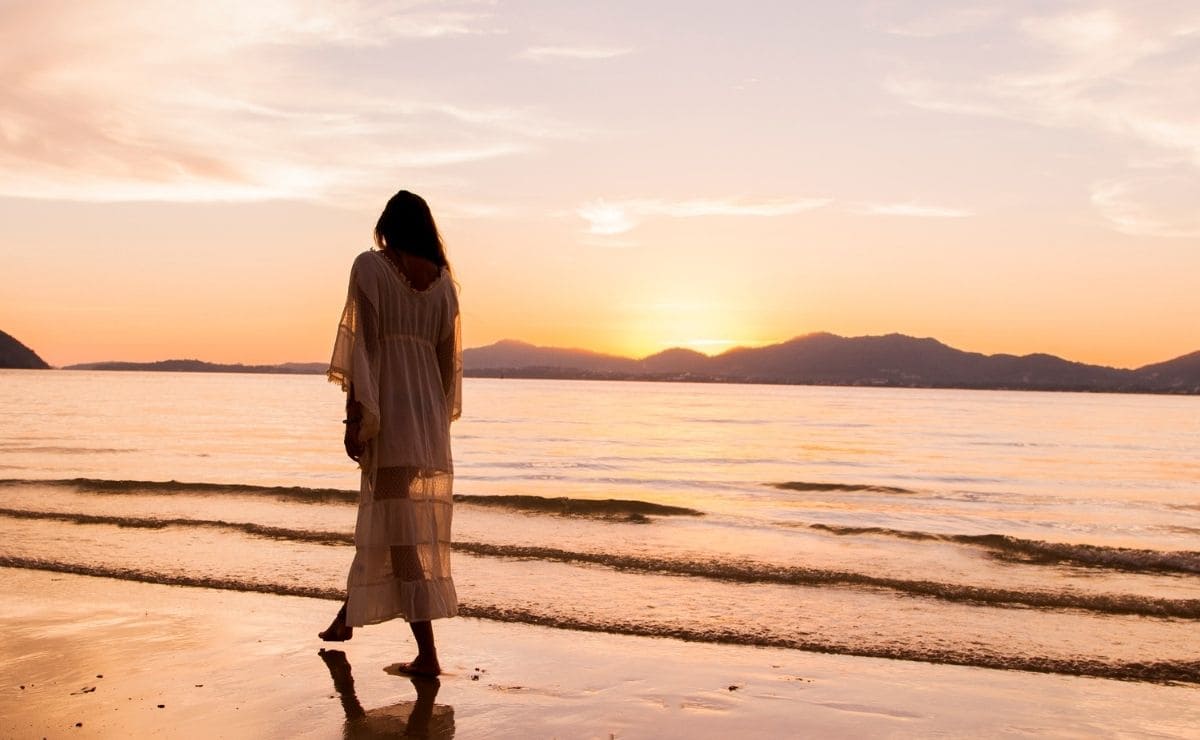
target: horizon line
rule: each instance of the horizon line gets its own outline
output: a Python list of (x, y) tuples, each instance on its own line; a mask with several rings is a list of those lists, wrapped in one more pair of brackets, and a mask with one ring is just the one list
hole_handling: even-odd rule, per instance
[[(1084, 362), (1041, 351), (1018, 354), (1007, 352), (997, 352), (991, 353), (960, 349), (935, 337), (910, 335), (894, 331), (881, 334), (867, 334), (852, 336), (842, 335), (827, 331), (816, 331), (796, 335), (788, 339), (749, 344), (738, 344), (715, 354), (709, 354), (684, 346), (672, 346), (641, 356), (634, 356), (573, 346), (544, 345), (513, 338), (505, 338), (481, 345), (463, 348), (463, 352), (488, 348), (507, 343), (522, 345), (533, 349), (575, 352), (640, 362), (667, 352), (678, 351), (689, 352), (709, 358), (715, 358), (736, 350), (759, 349), (776, 346), (799, 340), (822, 335), (846, 340), (880, 338), (896, 336), (921, 341), (933, 341), (956, 351), (992, 357), (998, 356), (1029, 357), (1041, 355), (1075, 363), (1116, 369), (1135, 370), (1160, 363), (1173, 361), (1193, 354), (1200, 353), (1199, 349), (1133, 367), (1121, 367)], [(204, 360), (197, 358), (173, 357), (159, 360), (96, 360), (71, 363), (67, 365), (51, 365), (51, 369), (68, 369), (84, 365), (115, 364), (155, 364), (169, 362), (199, 362), (214, 365), (238, 365), (248, 367), (275, 367), (291, 365), (311, 365), (326, 364), (323, 360), (252, 363), (241, 361), (227, 362)]]

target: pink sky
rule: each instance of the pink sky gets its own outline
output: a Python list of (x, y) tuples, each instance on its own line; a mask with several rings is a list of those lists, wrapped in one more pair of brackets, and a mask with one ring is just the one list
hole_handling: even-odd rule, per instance
[(1134, 367), (1200, 349), (1200, 12), (1188, 4), (961, 2), (758, 3), (332, 2), (10, 2), (0, 8), (0, 325), (54, 363), (187, 357), (246, 363), (326, 358), (351, 260), (370, 245), (370, 230), (383, 201), (401, 186), (426, 195), (440, 220), (461, 287), (467, 347), (510, 337), (637, 356), (678, 345), (711, 352), (823, 330), (849, 335), (903, 332), (982, 352), (1048, 352), (1088, 362)]

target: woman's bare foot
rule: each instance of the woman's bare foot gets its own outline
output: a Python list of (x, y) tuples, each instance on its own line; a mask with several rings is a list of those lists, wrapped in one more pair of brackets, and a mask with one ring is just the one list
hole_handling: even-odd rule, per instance
[(318, 633), (319, 638), (328, 642), (344, 642), (350, 640), (353, 635), (353, 628), (337, 623), (329, 625), (331, 626), (324, 631)]
[(324, 631), (318, 633), (319, 638), (328, 642), (342, 642), (350, 640), (353, 635), (353, 628), (345, 625), (346, 607), (343, 603), (343, 605), (328, 628)]
[(389, 667), (391, 671), (402, 674), (413, 676), (432, 678), (440, 675), (441, 671), (440, 664), (436, 658), (428, 658), (419, 656), (411, 662), (399, 663)]
[(430, 620), (408, 622), (417, 645), (418, 651), (417, 658), (408, 663), (401, 663), (396, 665), (396, 670), (401, 673), (412, 676), (431, 678), (438, 676), (441, 670)]

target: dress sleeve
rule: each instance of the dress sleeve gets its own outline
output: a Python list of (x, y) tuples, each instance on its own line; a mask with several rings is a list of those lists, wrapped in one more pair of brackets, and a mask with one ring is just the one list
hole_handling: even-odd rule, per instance
[(438, 362), (449, 415), (452, 421), (460, 418), (462, 410), (462, 395), (461, 390), (463, 373), (461, 347), (461, 323), (457, 295), (451, 282), (442, 323), (441, 332), (437, 347)]
[(339, 324), (327, 377), (332, 382), (339, 384), (344, 391), (353, 392), (354, 400), (361, 404), (363, 417), (360, 426), (360, 440), (364, 442), (374, 437), (379, 432), (380, 414), (378, 394), (379, 362), (379, 344), (377, 314), (371, 296), (372, 292), (369, 277), (360, 258), (352, 268), (346, 301)]

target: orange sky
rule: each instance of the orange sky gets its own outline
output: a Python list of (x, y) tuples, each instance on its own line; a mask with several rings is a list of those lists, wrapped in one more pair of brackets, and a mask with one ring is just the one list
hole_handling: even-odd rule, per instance
[(440, 221), (461, 286), (467, 347), (506, 338), (634, 355), (682, 345), (709, 352), (825, 330), (847, 335), (905, 332), (981, 352), (1047, 352), (1082, 361), (1133, 367), (1200, 349), (1200, 102), (1200, 10), (1146, 10), (1133, 3), (1072, 3), (1050, 13), (1039, 2), (963, 8), (959, 3), (866, 2), (816, 8), (789, 2), (755, 4), (755, 12), (683, 3), (646, 4), (213, 2), (187, 8), (132, 0), (98, 0), (87, 4), (9, 3), (0, 10), (0, 326), (55, 363), (185, 357), (244, 363), (322, 360), (328, 354), (351, 260), (370, 245), (370, 229), (385, 199), (400, 186), (426, 195)]

